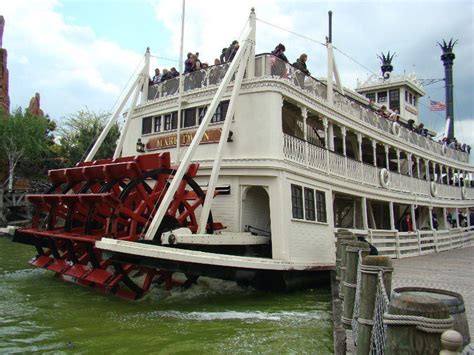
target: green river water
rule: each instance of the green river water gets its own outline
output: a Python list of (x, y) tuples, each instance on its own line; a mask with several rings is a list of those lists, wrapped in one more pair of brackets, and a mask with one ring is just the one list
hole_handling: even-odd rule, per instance
[(200, 279), (198, 284), (187, 290), (166, 291), (158, 287), (152, 289), (148, 295), (139, 301), (126, 301), (110, 295), (99, 294), (90, 289), (67, 283), (54, 278), (51, 272), (30, 267), (27, 262), (34, 254), (34, 248), (10, 242), (8, 238), (0, 237), (0, 353), (121, 353), (125, 354), (152, 353), (172, 354), (179, 353), (233, 354), (238, 353), (304, 353), (325, 354), (332, 353), (332, 327), (329, 289), (310, 290), (288, 294), (266, 293), (239, 287), (234, 283), (208, 279)]

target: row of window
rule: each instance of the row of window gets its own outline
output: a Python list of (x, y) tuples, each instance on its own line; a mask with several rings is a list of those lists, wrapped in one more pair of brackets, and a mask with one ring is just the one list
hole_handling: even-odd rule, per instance
[(405, 102), (407, 102), (411, 104), (412, 105), (416, 106), (416, 95), (413, 94), (408, 92), (409, 91), (405, 90)]
[[(178, 112), (174, 111), (163, 115), (152, 117), (144, 117), (142, 120), (142, 134), (158, 133), (177, 129), (177, 120)], [(206, 105), (202, 107), (195, 107), (186, 109), (182, 111), (181, 128), (194, 127), (200, 124), (206, 113), (208, 108)], [(220, 122), (224, 120), (228, 109), (229, 101), (223, 101), (218, 106), (214, 114), (211, 119), (212, 123)]]
[(393, 90), (377, 92), (378, 93), (367, 93), (366, 96), (368, 99), (378, 103), (384, 104), (386, 105), (388, 99), (388, 106), (391, 110), (400, 109), (400, 93), (399, 89), (393, 89)]
[(301, 219), (326, 223), (327, 222), (326, 209), (325, 192), (292, 184), (291, 187), (292, 215), (294, 219)]

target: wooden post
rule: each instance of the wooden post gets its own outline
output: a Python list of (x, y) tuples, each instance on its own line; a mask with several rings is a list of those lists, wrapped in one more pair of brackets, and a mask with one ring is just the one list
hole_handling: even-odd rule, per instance
[[(401, 324), (387, 324), (385, 351), (385, 355), (400, 354), (439, 354), (441, 349), (440, 332), (427, 332), (418, 328), (416, 324), (410, 325), (402, 323), (405, 321), (396, 321)], [(389, 308), (388, 315), (403, 315), (418, 316), (435, 319), (449, 319), (449, 314), (448, 307), (437, 299), (432, 297), (411, 293), (393, 293)]]
[(359, 259), (359, 251), (362, 251), (362, 257), (366, 257), (370, 249), (370, 248), (367, 242), (359, 241), (347, 242), (346, 249), (346, 267), (345, 278), (342, 284), (342, 289), (344, 297), (343, 315), (342, 320), (343, 326), (347, 329), (352, 329), (351, 325), (352, 321), (357, 282), (357, 275)]
[(346, 264), (346, 247), (350, 240), (344, 240), (342, 241), (341, 242), (340, 253), (341, 257), (340, 272), (340, 279), (339, 298), (342, 300), (344, 298), (343, 289), (343, 281), (345, 280)]
[(355, 235), (351, 232), (347, 230), (341, 230), (336, 233), (336, 280), (339, 281), (341, 280), (341, 269), (340, 271), (341, 263), (341, 245), (342, 241), (352, 241), (356, 239)]
[(390, 293), (391, 288), (392, 268), (392, 262), (389, 256), (367, 256), (362, 260), (361, 271), (361, 284), (358, 326), (357, 343), (357, 355), (364, 355), (369, 354), (371, 344), (372, 322), (374, 314), (376, 293), (377, 294), (378, 272), (383, 271), (384, 275), (384, 283), (387, 293)]

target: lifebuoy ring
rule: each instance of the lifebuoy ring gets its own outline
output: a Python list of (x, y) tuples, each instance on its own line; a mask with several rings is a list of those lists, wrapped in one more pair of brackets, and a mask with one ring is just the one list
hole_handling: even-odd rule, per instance
[(442, 145), (442, 149), (441, 150), (443, 154), (446, 154), (447, 152), (447, 147), (448, 149), (447, 143), (445, 143)]
[(391, 179), (390, 171), (385, 168), (382, 168), (379, 175), (380, 181), (380, 183), (382, 187), (387, 188), (389, 187)]
[(432, 181), (430, 185), (430, 191), (432, 196), (435, 197), (437, 196), (437, 187), (436, 182)]
[(391, 129), (393, 134), (397, 136), (400, 136), (400, 124), (396, 122), (393, 122), (392, 125)]

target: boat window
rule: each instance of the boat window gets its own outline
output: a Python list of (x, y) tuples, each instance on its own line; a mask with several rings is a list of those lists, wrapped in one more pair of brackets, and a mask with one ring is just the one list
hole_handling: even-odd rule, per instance
[(385, 91), (381, 92), (378, 92), (377, 95), (377, 102), (379, 103), (383, 103), (387, 102), (387, 92)]
[(392, 110), (400, 110), (400, 94), (399, 89), (389, 90), (389, 108)]
[(326, 208), (325, 193), (321, 191), (316, 191), (316, 195), (317, 215), (317, 221), (326, 223), (327, 221)]
[(314, 221), (327, 223), (325, 194), (324, 192), (308, 188), (293, 184), (291, 186), (292, 212), (293, 219), (304, 219), (310, 221)]
[(412, 104), (413, 104), (412, 98), (413, 100), (413, 96), (410, 92), (409, 95), (409, 103)]
[(162, 118), (162, 116), (158, 116), (154, 118), (154, 132), (161, 132)]
[(408, 90), (405, 90), (405, 102), (408, 102)]
[(372, 100), (370, 101), (375, 101), (375, 93), (369, 93), (367, 94), (366, 95), (367, 99)]
[(171, 116), (171, 129), (177, 129), (177, 118), (178, 114), (177, 111), (176, 111), (171, 114), (172, 118)]
[(205, 107), (199, 107), (198, 110), (198, 114), (199, 118), (198, 123), (200, 124), (202, 121), (204, 117), (207, 112), (207, 106), (203, 106)]
[(304, 191), (305, 197), (304, 201), (305, 207), (305, 218), (306, 220), (315, 221), (316, 218), (315, 213), (315, 204), (314, 191), (313, 189), (305, 188)]
[(302, 192), (302, 188), (301, 186), (293, 185), (292, 183), (291, 187), (292, 203), (292, 212), (293, 218), (299, 219), (303, 219), (303, 203)]
[(192, 108), (184, 110), (184, 116), (182, 122), (182, 127), (192, 127), (196, 125), (196, 108)]
[(152, 132), (152, 117), (144, 117), (142, 120), (142, 134), (148, 134)]
[[(226, 117), (228, 107), (229, 105), (229, 101), (222, 101), (218, 106), (211, 120), (212, 123), (220, 122), (225, 120), (225, 115)], [(207, 112), (207, 107), (206, 110)]]

